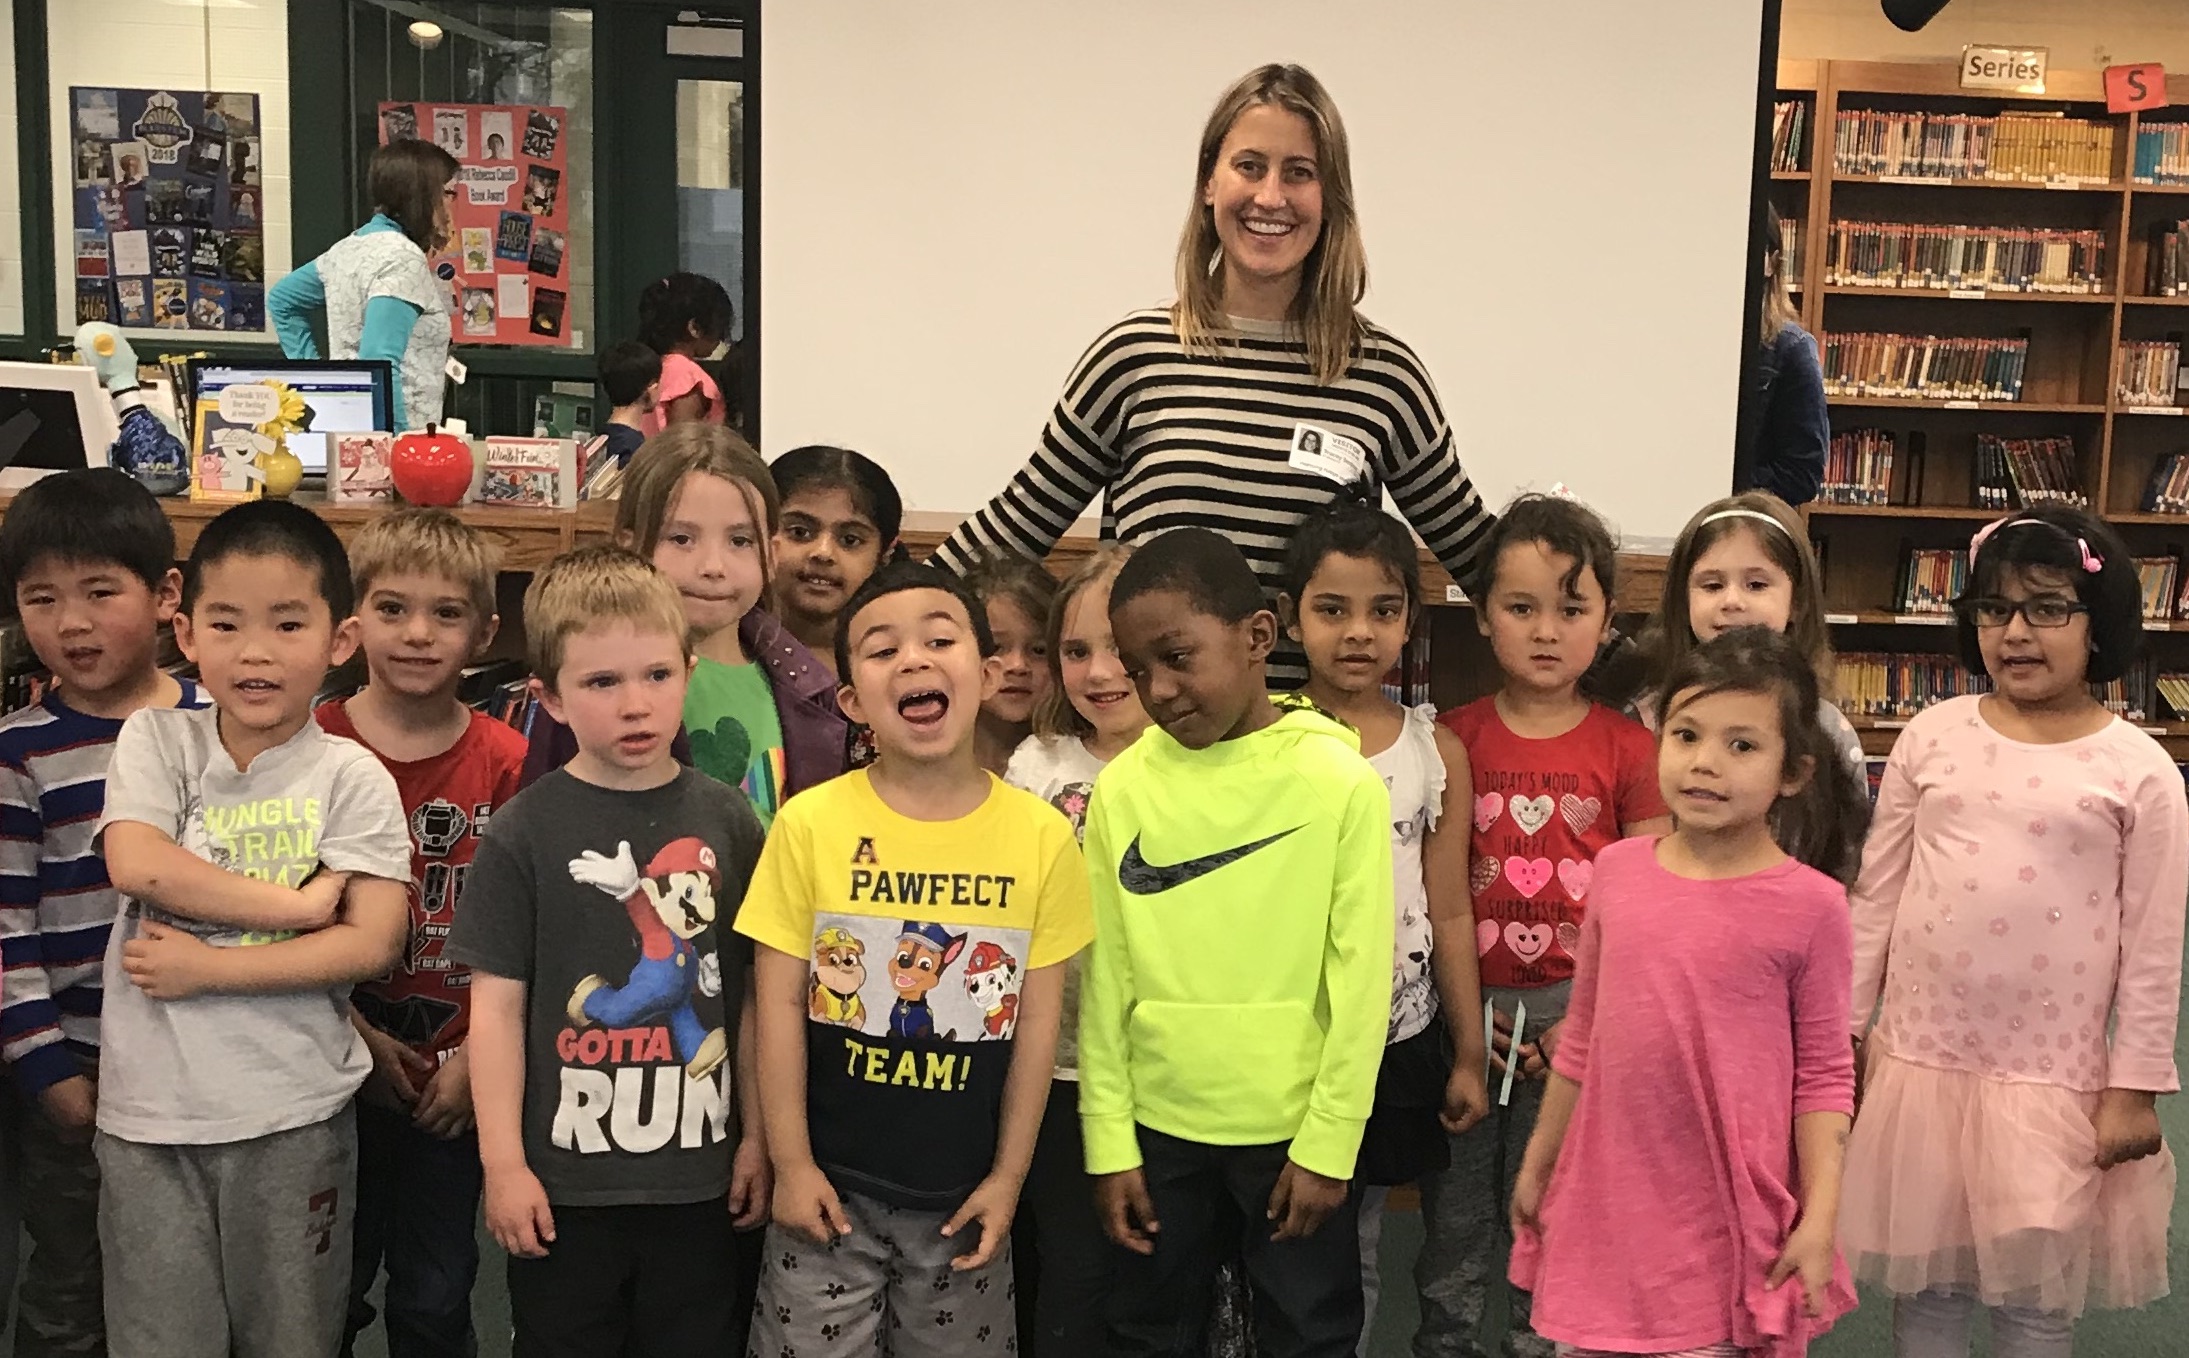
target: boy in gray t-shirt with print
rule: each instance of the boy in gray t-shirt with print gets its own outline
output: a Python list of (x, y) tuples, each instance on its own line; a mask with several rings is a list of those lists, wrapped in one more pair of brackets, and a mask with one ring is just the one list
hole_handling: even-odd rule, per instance
[(347, 1302), (355, 1160), (351, 1097), (372, 1063), (347, 1014), (350, 985), (384, 973), (398, 960), (408, 921), (409, 840), (394, 779), (363, 746), (327, 734), (310, 715), (325, 670), (348, 659), (357, 641), (347, 560), (336, 534), (306, 509), (267, 499), (231, 508), (205, 527), (187, 563), (176, 635), (216, 708), (140, 710), (124, 726), (115, 745), (99, 839), (124, 907), (107, 952), (97, 1147), (109, 1346), (135, 1358), (231, 1353), (243, 1358), (332, 1354), (340, 1343)]

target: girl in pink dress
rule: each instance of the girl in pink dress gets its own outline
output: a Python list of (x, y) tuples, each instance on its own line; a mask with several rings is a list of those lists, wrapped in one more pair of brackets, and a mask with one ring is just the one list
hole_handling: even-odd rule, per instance
[[(1759, 626), (1733, 630), (1687, 651), (1665, 678), (1657, 776), (1677, 827), (1665, 837), (1624, 839), (1599, 853), (1565, 1032), (1513, 1193), (1513, 1282), (1534, 1292), (1534, 1326), (1569, 1355), (1794, 1356), (1856, 1301), (1833, 1241), (1843, 1151), (1853, 1105), (1853, 1061), (1843, 1031), (1852, 950), (1843, 888), (1821, 869), (1842, 862), (1860, 825), (1859, 793), (1837, 773), (1832, 743), (1818, 723), (1815, 670), (1791, 642)], [(1810, 865), (1790, 858), (1773, 839), (1774, 818), (1812, 856)]]
[(2083, 510), (2049, 503), (2011, 515), (1976, 535), (1968, 592), (1956, 604), (1963, 662), (1990, 674), (1995, 692), (1935, 704), (1911, 721), (1891, 752), (1852, 905), (1856, 943), (1854, 1035), (1868, 1033), (1864, 1101), (1850, 1144), (1840, 1238), (1859, 1274), (1895, 1295), (1895, 1340), (1901, 1358), (1966, 1358), (1974, 1308), (1990, 1310), (1995, 1354), (2066, 1356), (2085, 1305), (2138, 1306), (2167, 1292), (2167, 1225), (2176, 1177), (2154, 1108), (2155, 1095), (2179, 1088), (2174, 1053), (2189, 879), (2189, 812), (2181, 773), (2152, 738), (2105, 710), (2088, 686), (2120, 676), (2141, 645), (2137, 570), (2116, 535)]
[(701, 274), (680, 272), (663, 277), (642, 291), (639, 301), (639, 339), (662, 356), (663, 364), (656, 406), (644, 416), (641, 429), (649, 438), (672, 424), (690, 421), (725, 424), (728, 408), (718, 384), (702, 364), (729, 338), (734, 327), (734, 307), (722, 284)]

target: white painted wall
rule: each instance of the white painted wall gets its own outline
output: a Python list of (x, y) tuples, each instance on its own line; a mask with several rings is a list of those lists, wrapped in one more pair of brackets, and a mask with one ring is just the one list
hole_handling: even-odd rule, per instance
[[(99, 0), (45, 0), (50, 56), (50, 130), (54, 189), (54, 277), (59, 339), (75, 331), (73, 207), (69, 87), (94, 86), (250, 93), (258, 95), (263, 177), (262, 212), (266, 278), (269, 286), (291, 270), (289, 82), (285, 3), (280, 0)], [(188, 348), (193, 333), (210, 340), (214, 332), (144, 329), (128, 333), (162, 340), (172, 348)], [(231, 332), (227, 340), (254, 338), (249, 333)]]
[(763, 0), (764, 416), (771, 453), (811, 440), (849, 443), (889, 465), (913, 508), (964, 512), (986, 501), (1030, 452), (1069, 368), (1098, 330), (1131, 308), (1169, 301), (1172, 256), (1193, 188), (1195, 142), (1208, 109), (1230, 81), (1265, 60), (1300, 61), (1329, 86), (1347, 122), (1372, 276), (1366, 311), (1422, 353), (1453, 416), (1465, 462), (1491, 502), (1560, 480), (1609, 515), (1637, 546), (1672, 536), (1698, 503), (1723, 492), (1729, 477), (1740, 360), (1760, 3), (1636, 4), (1629, 0), (1493, 5), (1407, 0), (1333, 6), (1326, 0), (1107, 0), (944, 0), (915, 7), (853, 0)]

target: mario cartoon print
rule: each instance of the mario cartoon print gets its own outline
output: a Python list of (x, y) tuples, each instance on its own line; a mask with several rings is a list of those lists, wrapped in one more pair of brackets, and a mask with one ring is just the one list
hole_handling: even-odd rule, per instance
[(984, 940), (974, 947), (967, 960), (964, 982), (968, 996), (983, 1015), (983, 1038), (1008, 1040), (1013, 1035), (1018, 1004), (1018, 961), (995, 942)]
[(815, 936), (808, 1011), (814, 1021), (862, 1029), (868, 1013), (858, 992), (866, 979), (865, 944), (845, 928), (831, 924)]
[[(966, 944), (966, 934), (951, 935), (940, 924), (905, 921), (886, 970), (897, 996), (890, 1013), (889, 1035), (902, 1038), (936, 1038), (935, 1020), (928, 999), (950, 962), (960, 954)], [(955, 1039), (954, 1031), (941, 1035), (946, 1039)]]
[(568, 1018), (579, 1028), (593, 1022), (610, 1028), (627, 1028), (650, 1022), (665, 1023), (688, 1078), (696, 1080), (713, 1073), (726, 1059), (730, 1047), (723, 1027), (704, 1028), (692, 1007), (692, 994), (720, 994), (719, 960), (711, 951), (702, 959), (691, 941), (714, 924), (720, 875), (715, 852), (698, 838), (685, 837), (663, 846), (640, 875), (628, 841), (620, 842), (613, 857), (587, 850), (568, 864), (573, 880), (599, 889), (622, 903), (637, 933), (641, 953), (621, 987), (596, 974), (585, 976), (574, 988), (567, 1006)]

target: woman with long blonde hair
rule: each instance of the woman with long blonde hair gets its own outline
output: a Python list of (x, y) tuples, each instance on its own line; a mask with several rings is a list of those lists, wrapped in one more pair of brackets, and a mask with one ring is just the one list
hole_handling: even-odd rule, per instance
[[(1491, 520), (1455, 455), (1451, 431), (1424, 366), (1406, 345), (1359, 314), (1367, 273), (1343, 120), (1320, 82), (1301, 66), (1271, 64), (1247, 73), (1220, 97), (1201, 134), (1189, 207), (1177, 254), (1177, 299), (1170, 307), (1136, 311), (1102, 333), (1078, 361), (1033, 457), (990, 504), (965, 521), (935, 553), (936, 563), (959, 572), (981, 557), (1008, 551), (1039, 560), (1099, 495), (1118, 539), (1132, 544), (1183, 523), (1212, 528), (1235, 542), (1273, 593), (1287, 542), (1303, 520), (1356, 485), (1388, 489), (1410, 522), (1455, 577), (1469, 579)], [(1307, 675), (1297, 647), (1285, 641), (1269, 664), (1272, 683), (1295, 688)]]

